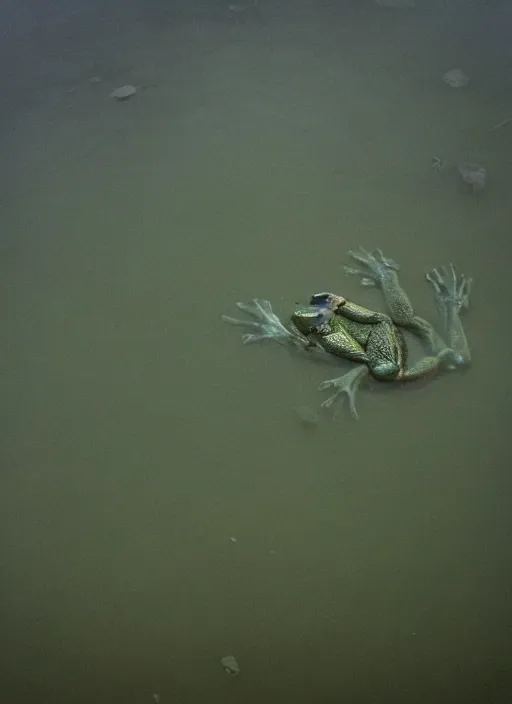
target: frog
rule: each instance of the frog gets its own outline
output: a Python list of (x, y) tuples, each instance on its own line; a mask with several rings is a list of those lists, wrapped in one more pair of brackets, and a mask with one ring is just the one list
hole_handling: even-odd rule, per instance
[[(334, 389), (334, 393), (320, 405), (329, 409), (344, 395), (348, 400), (350, 413), (357, 419), (356, 394), (362, 382), (369, 379), (379, 382), (408, 382), (434, 375), (440, 372), (466, 368), (471, 364), (470, 350), (461, 320), (461, 313), (468, 308), (472, 279), (458, 274), (453, 264), (432, 269), (425, 275), (433, 290), (442, 334), (428, 321), (416, 314), (409, 298), (399, 282), (399, 264), (384, 255), (380, 248), (369, 251), (361, 248), (349, 251), (349, 255), (359, 266), (344, 266), (345, 273), (359, 278), (362, 285), (377, 287), (383, 296), (387, 309), (387, 313), (371, 310), (332, 292), (313, 293), (306, 305), (297, 307), (285, 325), (275, 314), (269, 301), (254, 298), (250, 304), (237, 303), (238, 307), (250, 316), (251, 320), (239, 320), (223, 315), (227, 322), (251, 328), (252, 332), (243, 337), (244, 344), (269, 339), (310, 352), (317, 351), (331, 358), (343, 359), (356, 363), (354, 368), (341, 376), (324, 381), (319, 385), (319, 390)], [(425, 355), (411, 366), (408, 361), (408, 349), (404, 335), (407, 330), (425, 347)]]

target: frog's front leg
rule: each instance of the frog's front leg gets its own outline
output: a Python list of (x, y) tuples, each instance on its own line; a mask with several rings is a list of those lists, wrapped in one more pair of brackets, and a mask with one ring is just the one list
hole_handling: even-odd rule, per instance
[(239, 309), (249, 316), (245, 319), (238, 319), (226, 315), (222, 315), (222, 319), (227, 323), (245, 328), (252, 332), (246, 333), (242, 336), (242, 343), (245, 344), (267, 340), (272, 340), (282, 344), (290, 343), (296, 346), (304, 348), (308, 347), (309, 343), (306, 338), (300, 335), (297, 331), (288, 329), (274, 312), (272, 308), (271, 304), (268, 300), (255, 298), (248, 303), (237, 302), (236, 304)]
[(321, 403), (322, 408), (330, 408), (339, 400), (342, 395), (346, 395), (348, 400), (349, 408), (352, 417), (357, 420), (359, 416), (358, 415), (355, 403), (356, 397), (356, 393), (362, 381), (369, 377), (369, 368), (365, 365), (360, 365), (350, 371), (339, 377), (324, 381), (319, 385), (318, 390), (335, 389), (335, 393)]
[(454, 264), (438, 269), (434, 269), (426, 274), (426, 278), (433, 286), (437, 307), (442, 319), (444, 331), (447, 336), (450, 347), (454, 350), (456, 366), (468, 366), (471, 362), (471, 356), (469, 346), (460, 317), (461, 311), (469, 308), (469, 299), (472, 283), (472, 279), (463, 275), (457, 276)]

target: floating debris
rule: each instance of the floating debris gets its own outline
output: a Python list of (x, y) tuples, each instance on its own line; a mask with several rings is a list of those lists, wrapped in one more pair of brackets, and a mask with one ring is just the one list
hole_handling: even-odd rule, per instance
[(134, 96), (137, 91), (136, 87), (130, 84), (126, 84), (114, 90), (110, 93), (110, 97), (116, 100), (120, 101), (124, 101)]
[(490, 128), (490, 131), (494, 131), (500, 129), (508, 124), (512, 123), (512, 116), (508, 117), (497, 123)]
[(436, 155), (431, 158), (431, 165), (432, 169), (440, 173), (448, 171), (452, 174), (455, 169), (458, 174), (464, 183), (468, 186), (475, 192), (483, 190), (487, 183), (487, 170), (481, 163), (464, 161), (456, 164), (452, 163), (446, 164), (441, 157)]
[(460, 162), (457, 167), (459, 173), (463, 181), (475, 191), (480, 191), (485, 188), (487, 180), (487, 171), (483, 164), (467, 162)]
[(235, 657), (231, 655), (228, 655), (221, 658), (221, 663), (224, 668), (225, 672), (231, 675), (235, 676), (239, 674), (241, 670), (237, 661)]
[(310, 427), (316, 427), (319, 422), (319, 416), (318, 411), (311, 407), (306, 405), (301, 405), (295, 406), (292, 410), (302, 423), (304, 425)]
[(436, 155), (431, 158), (431, 167), (435, 170), (440, 171), (444, 168), (444, 164), (442, 160), (439, 156)]
[(460, 68), (456, 68), (448, 71), (442, 76), (443, 81), (448, 85), (453, 88), (460, 88), (465, 87), (469, 83), (470, 79)]

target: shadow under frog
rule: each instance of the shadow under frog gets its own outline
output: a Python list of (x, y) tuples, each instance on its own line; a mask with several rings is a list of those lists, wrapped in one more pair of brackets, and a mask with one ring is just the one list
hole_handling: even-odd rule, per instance
[[(377, 286), (383, 295), (389, 313), (374, 312), (329, 291), (312, 295), (308, 306), (295, 310), (287, 325), (283, 324), (267, 300), (255, 299), (249, 303), (237, 303), (238, 308), (248, 314), (249, 318), (242, 320), (223, 315), (225, 321), (252, 330), (242, 337), (243, 343), (271, 340), (310, 351), (317, 350), (331, 356), (355, 362), (358, 366), (341, 376), (323, 382), (318, 389), (334, 389), (334, 393), (320, 405), (329, 408), (344, 394), (348, 399), (350, 411), (354, 418), (358, 417), (355, 401), (358, 388), (363, 380), (372, 378), (380, 382), (407, 382), (435, 374), (441, 370), (451, 371), (471, 364), (469, 348), (460, 318), (461, 311), (468, 308), (472, 280), (457, 274), (453, 265), (433, 270), (426, 274), (427, 281), (432, 285), (436, 305), (441, 321), (442, 335), (438, 333), (431, 323), (415, 314), (411, 302), (399, 283), (397, 263), (384, 256), (380, 249), (369, 252), (362, 248), (348, 253), (362, 268), (345, 267), (346, 273), (360, 277), (362, 286)], [(407, 330), (420, 341), (427, 353), (413, 365), (408, 365), (408, 350), (403, 334)]]

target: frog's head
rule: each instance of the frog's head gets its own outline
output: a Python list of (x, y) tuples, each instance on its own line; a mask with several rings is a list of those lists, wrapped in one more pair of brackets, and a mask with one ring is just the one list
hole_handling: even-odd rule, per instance
[(335, 312), (337, 311), (347, 303), (346, 299), (342, 296), (328, 292), (314, 293), (310, 299), (310, 305), (315, 307), (329, 310)]
[(322, 292), (320, 293), (316, 293), (312, 295), (309, 302), (311, 306), (319, 307), (323, 308), (324, 307), (329, 308), (332, 294), (328, 292)]
[(333, 314), (327, 308), (309, 305), (311, 306), (298, 307), (291, 316), (291, 323), (302, 335), (306, 336), (319, 331), (323, 325), (328, 324), (330, 317)]

